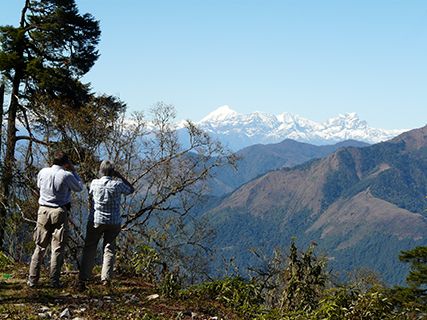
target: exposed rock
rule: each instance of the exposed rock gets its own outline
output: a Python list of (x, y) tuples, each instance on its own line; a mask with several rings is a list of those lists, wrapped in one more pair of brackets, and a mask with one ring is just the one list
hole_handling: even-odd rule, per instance
[(148, 302), (149, 301), (157, 299), (160, 297), (158, 294), (154, 294), (147, 297)]
[(70, 318), (71, 314), (69, 308), (65, 308), (67, 309), (64, 309), (61, 313), (59, 317), (62, 318)]

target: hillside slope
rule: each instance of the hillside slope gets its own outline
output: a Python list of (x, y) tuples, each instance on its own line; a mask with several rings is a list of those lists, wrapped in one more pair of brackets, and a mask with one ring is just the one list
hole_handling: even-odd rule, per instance
[(218, 196), (224, 195), (233, 191), (242, 185), (270, 171), (286, 167), (292, 167), (310, 160), (318, 158), (322, 158), (336, 151), (337, 149), (349, 146), (361, 147), (368, 146), (368, 144), (354, 140), (348, 140), (332, 145), (318, 146), (289, 139), (287, 139), (279, 143), (273, 144), (260, 144), (247, 147), (237, 152), (239, 159), (236, 168), (222, 168), (215, 171), (213, 175), (214, 177), (211, 183), (211, 194)]
[(286, 247), (294, 235), (303, 246), (314, 240), (329, 257), (332, 268), (343, 273), (359, 267), (368, 267), (379, 272), (388, 283), (401, 283), (407, 271), (404, 265), (400, 264), (397, 257), (401, 250), (427, 244), (427, 220), (425, 215), (427, 188), (427, 127), (406, 132), (390, 141), (362, 148), (349, 147), (340, 149), (323, 159), (311, 161), (291, 169), (287, 168), (270, 172), (244, 185), (223, 200), (218, 206), (207, 213), (218, 230), (217, 246), (225, 257), (235, 257), (238, 265), (243, 268), (255, 262), (247, 251), (254, 246), (270, 253), (275, 247)]

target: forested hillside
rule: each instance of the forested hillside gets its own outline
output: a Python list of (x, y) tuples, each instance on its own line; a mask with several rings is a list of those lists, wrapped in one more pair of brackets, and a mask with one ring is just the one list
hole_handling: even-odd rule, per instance
[(425, 155), (427, 150), (427, 127), (405, 133), (390, 141), (362, 148), (349, 147), (341, 149), (323, 159), (315, 160), (293, 168), (286, 168), (270, 172), (244, 185), (223, 200), (218, 206), (207, 213), (218, 232), (216, 240), (219, 250), (227, 257), (234, 257), (240, 267), (244, 268), (255, 260), (250, 253), (250, 248), (257, 248), (263, 252), (272, 252), (274, 248), (286, 246), (294, 236), (299, 244), (306, 246), (314, 240), (329, 258), (332, 269), (343, 274), (357, 268), (368, 267), (376, 271), (390, 284), (403, 283), (407, 270), (396, 258), (400, 250), (427, 244), (427, 220), (425, 216), (427, 185), (427, 164)]
[(348, 140), (332, 145), (318, 146), (287, 139), (277, 144), (259, 144), (244, 148), (236, 153), (237, 161), (235, 167), (224, 167), (218, 170), (214, 170), (212, 180), (210, 183), (209, 195), (221, 196), (233, 191), (245, 183), (270, 171), (287, 167), (292, 167), (310, 160), (323, 157), (335, 151), (340, 148), (348, 146), (363, 147), (369, 145), (365, 143), (353, 140)]

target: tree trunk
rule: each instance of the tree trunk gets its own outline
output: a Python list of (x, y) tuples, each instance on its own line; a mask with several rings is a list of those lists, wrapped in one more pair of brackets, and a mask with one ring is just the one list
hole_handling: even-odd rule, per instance
[(0, 162), (1, 164), (2, 157), (2, 153), (3, 139), (2, 141), (3, 135), (2, 136), (3, 131), (3, 113), (4, 101), (5, 89), (5, 85), (3, 82), (0, 86)]
[[(16, 119), (19, 106), (20, 86), (24, 72), (24, 51), (25, 47), (24, 36), (20, 35), (20, 39), (16, 39), (18, 43), (17, 48), (17, 56), (19, 57), (19, 61), (15, 67), (15, 71), (12, 84), (12, 88), (9, 107), (7, 114), (6, 145), (6, 151), (3, 163), (0, 189), (1, 193), (0, 198), (0, 250), (3, 250), (5, 239), (5, 231), (7, 214), (9, 205), (10, 193), (13, 180), (13, 174), (16, 163), (15, 157), (16, 141)], [(25, 17), (30, 1), (26, 0), (21, 17), (20, 26), (23, 30), (25, 26)]]
[(15, 74), (9, 107), (7, 115), (8, 119), (7, 121), (6, 138), (6, 152), (3, 166), (1, 184), (1, 194), (0, 217), (0, 249), (3, 248), (5, 237), (5, 232), (4, 228), (6, 223), (7, 212), (9, 204), (9, 199), (10, 191), (13, 180), (13, 174), (15, 166), (16, 130), (16, 117), (19, 104), (18, 98), (20, 82), (21, 82), (22, 72), (17, 70)]
[[(0, 121), (1, 121), (0, 126), (0, 161), (2, 160), (2, 156), (3, 138), (2, 134), (3, 132), (3, 112), (4, 102), (5, 86), (3, 83), (0, 87), (0, 114), (1, 112)], [(2, 248), (4, 240), (4, 219), (6, 212), (2, 209), (4, 208), (3, 204), (3, 192), (0, 199), (2, 203), (0, 203), (0, 252)], [(3, 166), (0, 167), (1, 171), (0, 172), (4, 172), (3, 167)]]

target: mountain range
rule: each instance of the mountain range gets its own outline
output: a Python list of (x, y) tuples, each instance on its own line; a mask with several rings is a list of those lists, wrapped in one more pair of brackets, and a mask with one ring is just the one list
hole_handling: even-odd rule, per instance
[(292, 167), (313, 159), (322, 158), (329, 154), (334, 152), (340, 148), (351, 146), (358, 147), (368, 146), (367, 143), (351, 140), (344, 141), (331, 145), (326, 145), (318, 146), (289, 139), (285, 139), (279, 143), (271, 144), (258, 144), (247, 147), (240, 150), (236, 153), (238, 160), (235, 168), (225, 167), (214, 170), (212, 179), (210, 182), (210, 195), (221, 196), (233, 191), (242, 185), (270, 171), (288, 167)]
[(321, 123), (309, 120), (299, 116), (288, 113), (283, 113), (278, 115), (274, 115), (260, 112), (256, 112), (248, 114), (240, 114), (233, 110), (228, 106), (222, 106), (217, 109), (205, 117), (197, 123), (202, 129), (234, 150), (239, 150), (245, 147), (256, 144), (266, 144), (277, 143), (286, 139), (291, 139), (302, 142), (318, 145), (332, 144), (346, 140), (356, 140), (370, 143), (375, 143), (391, 139), (406, 130), (392, 130), (378, 129), (369, 127), (366, 121), (360, 120), (356, 113), (351, 113), (340, 115)]
[[(304, 247), (313, 242), (318, 244), (318, 250), (327, 256), (332, 271), (340, 271), (341, 275), (361, 267), (367, 267), (378, 272), (386, 282), (394, 284), (403, 282), (408, 270), (398, 259), (399, 252), (420, 245), (427, 245), (427, 219), (425, 210), (427, 206), (427, 127), (404, 133), (388, 141), (364, 147), (342, 147), (321, 159), (314, 159), (291, 168), (285, 167), (270, 171), (245, 183), (232, 193), (227, 195), (205, 214), (210, 220), (217, 233), (216, 244), (219, 253), (226, 258), (233, 257), (237, 266), (243, 269), (257, 262), (256, 258), (248, 252), (253, 248), (257, 248), (266, 254), (277, 247), (286, 250), (292, 238), (296, 237), (298, 244)], [(260, 158), (264, 154), (258, 150)]]

